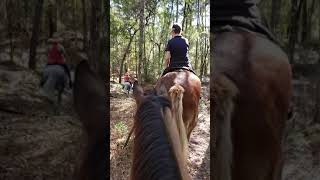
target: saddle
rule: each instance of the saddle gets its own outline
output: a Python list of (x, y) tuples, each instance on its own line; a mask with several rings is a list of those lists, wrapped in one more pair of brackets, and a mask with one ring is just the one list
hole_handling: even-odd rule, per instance
[(167, 67), (164, 71), (161, 76), (163, 76), (168, 73), (171, 72), (180, 72), (187, 71), (191, 72), (196, 75), (197, 75), (191, 68), (186, 66), (181, 66), (183, 67)]

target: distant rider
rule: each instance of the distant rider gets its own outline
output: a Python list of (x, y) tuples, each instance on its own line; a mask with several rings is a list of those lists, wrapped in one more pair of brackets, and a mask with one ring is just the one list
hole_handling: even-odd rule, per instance
[(69, 80), (69, 85), (71, 89), (72, 87), (72, 83), (71, 78), (70, 71), (66, 63), (65, 58), (65, 50), (63, 46), (61, 45), (62, 39), (60, 38), (55, 34), (54, 33), (53, 37), (48, 40), (48, 43), (50, 43), (48, 53), (48, 59), (47, 66), (54, 65), (59, 65), (63, 67), (64, 69), (64, 70), (68, 76)]

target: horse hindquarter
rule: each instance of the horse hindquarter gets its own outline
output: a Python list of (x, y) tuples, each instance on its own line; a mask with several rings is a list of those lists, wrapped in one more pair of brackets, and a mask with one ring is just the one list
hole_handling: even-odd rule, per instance
[[(228, 77), (236, 86), (239, 92), (236, 99), (236, 103), (234, 107), (234, 114), (231, 118), (231, 130), (229, 133), (230, 138), (220, 137), (223, 133), (224, 129), (223, 125), (226, 118), (218, 115), (223, 108), (218, 98), (224, 98), (223, 101), (227, 102), (228, 98), (216, 92), (215, 96), (223, 96), (217, 98), (215, 113), (214, 125), (216, 129), (215, 133), (217, 139), (215, 151), (218, 151), (213, 160), (215, 165), (214, 174), (225, 173), (218, 167), (219, 159), (219, 149), (222, 149), (231, 139), (233, 152), (224, 153), (229, 155), (228, 159), (232, 160), (232, 172), (228, 172), (232, 179), (237, 180), (279, 180), (281, 175), (282, 165), (282, 135), (287, 113), (291, 91), (291, 72), (287, 57), (280, 48), (270, 41), (253, 33), (245, 32), (227, 32), (216, 34), (214, 53), (215, 63), (213, 69), (214, 73), (211, 78), (216, 85), (221, 81), (220, 77), (215, 77), (215, 75)], [(227, 93), (227, 90), (221, 86), (221, 91)], [(230, 107), (229, 112), (232, 111)]]

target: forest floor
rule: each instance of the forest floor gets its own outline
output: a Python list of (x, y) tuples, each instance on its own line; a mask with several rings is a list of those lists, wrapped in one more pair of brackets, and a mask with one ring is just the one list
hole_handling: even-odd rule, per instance
[(80, 155), (80, 151), (84, 144), (82, 135), (81, 123), (76, 117), (73, 108), (71, 94), (64, 93), (60, 114), (53, 114), (52, 105), (42, 93), (39, 87), (40, 76), (24, 67), (18, 66), (10, 62), (1, 62), (0, 65), (0, 152), (0, 179), (7, 180), (44, 180), (71, 179), (74, 166), (79, 163)]
[[(110, 141), (110, 176), (112, 180), (125, 180), (129, 177), (132, 160), (133, 140), (132, 136), (127, 147), (123, 149), (124, 143), (133, 124), (133, 120), (135, 112), (135, 102), (131, 95), (127, 96), (122, 90), (120, 84), (112, 83), (110, 87), (111, 96), (110, 103), (110, 111), (111, 116), (110, 123), (110, 130), (111, 134)], [(210, 176), (209, 169), (210, 171), (210, 150), (209, 146), (210, 134), (210, 123), (209, 108), (210, 104), (209, 97), (209, 88), (207, 85), (202, 87), (200, 106), (200, 111), (198, 117), (199, 119), (197, 125), (191, 134), (189, 145), (189, 153), (188, 164), (189, 172), (194, 180), (207, 180)]]
[(282, 180), (320, 180), (320, 119), (314, 119), (315, 113), (315, 109), (317, 102), (316, 94), (318, 94), (319, 89), (316, 89), (316, 82), (303, 78), (294, 80), (293, 107), (293, 117), (287, 122), (286, 131), (286, 137), (284, 141), (284, 167), (282, 175)]

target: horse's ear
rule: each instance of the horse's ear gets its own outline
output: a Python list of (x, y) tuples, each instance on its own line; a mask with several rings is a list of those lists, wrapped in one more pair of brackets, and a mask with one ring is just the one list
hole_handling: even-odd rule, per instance
[[(104, 144), (106, 143), (105, 141), (104, 134), (106, 126), (107, 108), (106, 84), (99, 77), (94, 71), (92, 71), (87, 61), (83, 61), (78, 64), (76, 68), (74, 86), (73, 90), (74, 102), (74, 106), (77, 113), (85, 131), (87, 135), (88, 139), (87, 149), (91, 151), (83, 151), (84, 156), (79, 170), (76, 171), (82, 172), (79, 176), (83, 177), (83, 173), (90, 179), (98, 179), (97, 176), (104, 177), (105, 170), (104, 161), (96, 157), (103, 157), (105, 150)], [(87, 168), (88, 165), (91, 168)]]
[(166, 88), (164, 84), (161, 84), (159, 88), (157, 90), (157, 94), (160, 95), (167, 97), (168, 97), (168, 93)]
[(133, 94), (134, 98), (139, 106), (140, 102), (141, 103), (143, 97), (144, 91), (143, 93), (143, 88), (139, 85), (138, 81), (134, 81), (133, 88)]
[(101, 123), (99, 119), (103, 117), (102, 123), (104, 123), (105, 118), (106, 102), (106, 90), (105, 83), (100, 79), (98, 75), (93, 72), (90, 68), (88, 61), (82, 61), (76, 68), (74, 86), (73, 90), (74, 102), (75, 109), (79, 116), (81, 121), (83, 122), (86, 128), (91, 120), (92, 122), (91, 118), (97, 118), (93, 120), (98, 122), (96, 123)]

